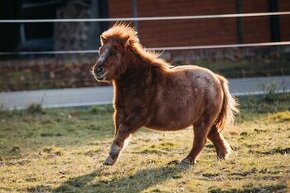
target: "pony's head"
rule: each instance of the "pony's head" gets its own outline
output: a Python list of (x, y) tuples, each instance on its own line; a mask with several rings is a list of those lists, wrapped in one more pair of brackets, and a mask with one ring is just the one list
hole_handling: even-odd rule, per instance
[(96, 63), (93, 67), (92, 72), (97, 81), (109, 81), (117, 79), (120, 75), (126, 71), (128, 60), (128, 47), (140, 41), (137, 37), (137, 32), (132, 28), (126, 25), (122, 24), (117, 24), (112, 27), (106, 31), (101, 34), (100, 38), (101, 42), (101, 46), (99, 49), (99, 57)]
[[(144, 49), (142, 45), (139, 42), (136, 31), (128, 25), (122, 23), (120, 24), (116, 24), (112, 27), (106, 31), (101, 34), (100, 38), (101, 42), (101, 46), (99, 50), (99, 57), (96, 63), (93, 67), (92, 72), (97, 81), (106, 81), (104, 82), (115, 80), (129, 68), (136, 67), (134, 64), (136, 64), (136, 59), (141, 60), (143, 65), (151, 67), (156, 67), (164, 70), (169, 68), (171, 66), (166, 62), (158, 57), (160, 54)], [(137, 67), (142, 67), (138, 64)]]

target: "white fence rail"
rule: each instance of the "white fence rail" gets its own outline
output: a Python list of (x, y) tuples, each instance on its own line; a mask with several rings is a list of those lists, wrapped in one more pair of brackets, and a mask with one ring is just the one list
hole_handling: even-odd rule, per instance
[[(9, 24), (14, 23), (49, 23), (54, 22), (52, 23), (67, 22), (71, 23), (74, 22), (114, 22), (137, 21), (154, 21), (177, 20), (207, 19), (227, 18), (250, 17), (275, 16), (290, 15), (290, 11), (284, 11), (282, 12), (268, 12), (252, 13), (230, 14), (205, 15), (181, 16), (176, 16), (154, 17), (139, 17), (117, 18), (90, 18), (76, 19), (78, 18), (72, 19), (16, 19), (0, 20), (0, 24), (5, 24), (5, 23)], [(279, 42), (267, 42), (259, 43), (237, 44), (214, 45), (198, 46), (182, 46), (162, 47), (148, 48), (148, 50), (164, 51), (175, 50), (183, 50), (206, 49), (233, 48), (251, 47), (272, 46), (283, 46), (290, 45), (290, 41), (283, 41)], [(61, 50), (59, 51), (36, 51), (14, 52), (0, 52), (0, 56), (13, 55), (49, 55), (54, 54), (52, 55), (63, 54), (86, 54), (97, 53), (97, 50)]]
[[(259, 43), (239, 44), (235, 44), (215, 45), (195, 46), (187, 46), (167, 47), (163, 47), (147, 48), (147, 50), (164, 51), (169, 51), (176, 50), (174, 51), (181, 50), (187, 50), (206, 49), (210, 49), (231, 48), (236, 48), (251, 47), (255, 47), (276, 46), (283, 46), (290, 45), (290, 41), (284, 41), (280, 42), (269, 42)], [(89, 54), (98, 53), (98, 50), (69, 50), (67, 51), (34, 51), (14, 52), (0, 52), (0, 56), (3, 55), (40, 55), (69, 54)]]
[(49, 23), (54, 22), (52, 23), (61, 22), (109, 22), (140, 21), (155, 21), (174, 20), (178, 20), (199, 19), (212, 19), (225, 18), (246, 17), (268, 16), (274, 16), (289, 15), (290, 11), (287, 11), (283, 12), (269, 12), (253, 13), (231, 14), (206, 15), (184, 16), (175, 16), (153, 17), (139, 17), (117, 18), (84, 18), (80, 19), (74, 18), (76, 19), (18, 19), (0, 20), (0, 23)]

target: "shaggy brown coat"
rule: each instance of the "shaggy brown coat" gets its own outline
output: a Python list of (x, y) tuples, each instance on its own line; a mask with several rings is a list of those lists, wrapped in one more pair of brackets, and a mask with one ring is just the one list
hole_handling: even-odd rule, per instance
[(230, 154), (230, 147), (220, 132), (220, 130), (234, 120), (234, 113), (238, 111), (236, 102), (229, 92), (227, 80), (223, 77), (214, 73), (207, 69), (196, 66), (190, 66), (172, 67), (166, 62), (159, 58), (158, 54), (145, 50), (139, 42), (136, 31), (132, 28), (123, 24), (117, 24), (102, 34), (101, 39), (100, 56), (93, 68), (92, 72), (98, 81), (112, 81), (114, 88), (114, 108), (115, 138), (112, 144), (109, 155), (104, 164), (109, 165), (113, 165), (117, 160), (127, 138), (141, 127), (144, 126), (151, 129), (169, 131), (183, 129), (192, 125), (194, 129), (194, 136), (192, 149), (188, 156), (181, 161), (184, 163), (195, 163), (198, 156), (203, 148), (207, 138), (211, 140), (215, 147), (219, 158), (224, 159)]

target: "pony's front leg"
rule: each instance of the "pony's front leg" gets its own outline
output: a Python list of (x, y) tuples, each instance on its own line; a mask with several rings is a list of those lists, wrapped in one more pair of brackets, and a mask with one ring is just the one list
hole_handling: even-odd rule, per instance
[(125, 145), (124, 145), (126, 140), (128, 140), (128, 139), (131, 134), (130, 130), (125, 127), (118, 129), (118, 133), (115, 135), (115, 139), (113, 141), (112, 146), (111, 144), (109, 155), (104, 162), (104, 165), (113, 165), (117, 160), (121, 152)]
[(120, 124), (110, 149), (109, 155), (104, 162), (104, 165), (113, 165), (117, 160), (120, 154), (126, 143), (126, 141), (130, 136), (132, 134), (136, 131), (143, 125), (141, 120), (140, 117), (130, 116), (132, 117), (127, 118), (127, 120)]

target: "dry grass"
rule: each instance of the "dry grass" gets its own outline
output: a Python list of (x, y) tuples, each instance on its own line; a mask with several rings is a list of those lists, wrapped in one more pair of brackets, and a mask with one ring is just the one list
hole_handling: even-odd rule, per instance
[(223, 131), (234, 151), (233, 156), (227, 161), (220, 161), (216, 159), (215, 152), (212, 144), (208, 142), (196, 166), (181, 166), (173, 164), (173, 161), (183, 158), (190, 149), (192, 141), (192, 129), (174, 132), (159, 132), (142, 129), (135, 134), (127, 148), (122, 154), (120, 160), (112, 167), (102, 167), (102, 162), (106, 157), (113, 133), (112, 110), (110, 106), (102, 106), (80, 109), (61, 109), (29, 111), (0, 112), (0, 192), (286, 192), (290, 187), (289, 169), (290, 135), (290, 94), (276, 96), (269, 102), (266, 97), (249, 97), (240, 99), (242, 111), (234, 127)]

